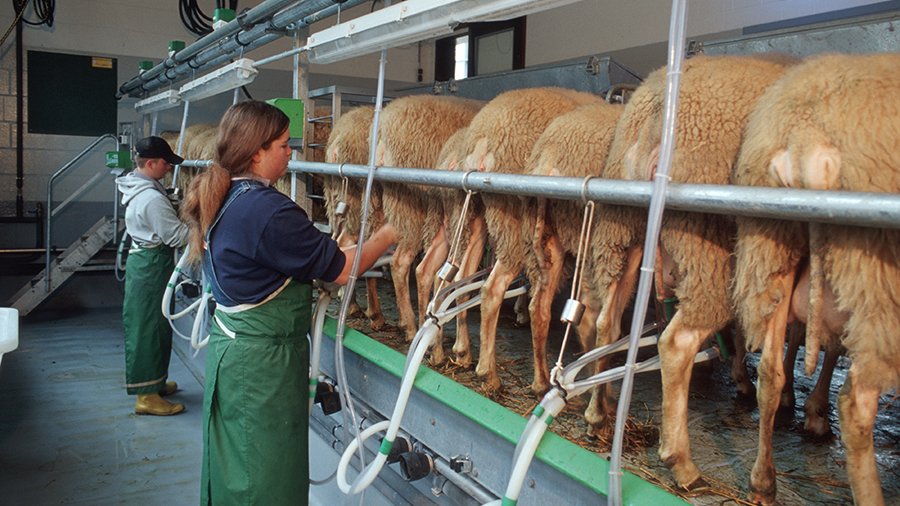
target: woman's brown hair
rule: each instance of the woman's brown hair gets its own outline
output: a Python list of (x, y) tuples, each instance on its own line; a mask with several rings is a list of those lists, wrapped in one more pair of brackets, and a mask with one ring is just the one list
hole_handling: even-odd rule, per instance
[(289, 118), (275, 107), (260, 101), (245, 101), (232, 106), (225, 112), (219, 124), (213, 165), (206, 171), (195, 177), (189, 186), (181, 212), (181, 218), (190, 226), (189, 255), (190, 262), (196, 264), (202, 256), (205, 234), (218, 213), (230, 188), (231, 178), (250, 174), (252, 158), (260, 149), (268, 149), (273, 141), (282, 135), (289, 128)]

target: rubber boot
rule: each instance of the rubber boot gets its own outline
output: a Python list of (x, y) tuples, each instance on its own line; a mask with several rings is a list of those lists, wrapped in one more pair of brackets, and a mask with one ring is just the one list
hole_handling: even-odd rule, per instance
[(165, 383), (163, 388), (159, 393), (160, 396), (166, 396), (170, 395), (174, 393), (178, 390), (178, 384), (174, 381), (169, 381)]
[(179, 403), (171, 403), (161, 398), (158, 392), (151, 394), (138, 394), (135, 406), (135, 413), (139, 415), (144, 415), (167, 416), (174, 415), (180, 413), (185, 409), (183, 404)]

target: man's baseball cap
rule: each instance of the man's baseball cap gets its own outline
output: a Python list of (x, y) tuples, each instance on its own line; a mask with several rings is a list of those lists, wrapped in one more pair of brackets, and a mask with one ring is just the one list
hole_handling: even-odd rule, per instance
[(140, 139), (136, 142), (135, 149), (138, 157), (149, 159), (160, 158), (174, 165), (181, 164), (185, 159), (173, 153), (168, 143), (163, 138), (155, 136), (151, 136)]

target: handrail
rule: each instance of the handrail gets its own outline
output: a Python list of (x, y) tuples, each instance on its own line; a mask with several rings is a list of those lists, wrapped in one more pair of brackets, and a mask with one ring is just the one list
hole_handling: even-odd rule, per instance
[(52, 205), (52, 199), (53, 185), (56, 179), (62, 175), (67, 171), (77, 162), (103, 141), (109, 139), (113, 141), (118, 145), (118, 138), (113, 134), (108, 133), (102, 135), (96, 139), (77, 155), (54, 173), (48, 181), (47, 187), (46, 225), (45, 258), (45, 292), (50, 293), (51, 273), (50, 269), (51, 259), (51, 243), (52, 221), (53, 212)]

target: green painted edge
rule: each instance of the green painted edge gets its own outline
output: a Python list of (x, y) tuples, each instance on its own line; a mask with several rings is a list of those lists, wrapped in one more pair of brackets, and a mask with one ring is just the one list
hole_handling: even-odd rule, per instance
[[(526, 425), (526, 419), (464, 386), (426, 367), (421, 367), (417, 375), (415, 386), (418, 390), (441, 402), (477, 423), (497, 436), (515, 445)], [(603, 496), (607, 496), (609, 461), (549, 431), (543, 437), (536, 453), (537, 458), (562, 474)], [(397, 377), (401, 376), (405, 360), (405, 356), (383, 344), (353, 329), (347, 328), (344, 337), (344, 348), (350, 350)], [(655, 506), (689, 504), (680, 498), (626, 471), (622, 478), (623, 503), (633, 505), (655, 504)], [(336, 332), (336, 320), (327, 316), (323, 333), (333, 340)]]

